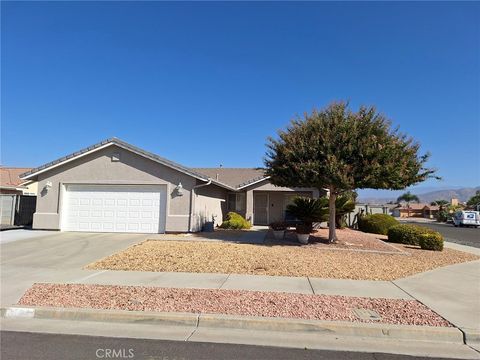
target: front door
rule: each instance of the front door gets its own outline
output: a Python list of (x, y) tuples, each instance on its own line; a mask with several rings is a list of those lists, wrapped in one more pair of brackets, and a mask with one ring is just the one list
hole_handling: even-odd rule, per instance
[(268, 225), (268, 209), (269, 211), (268, 202), (268, 194), (255, 194), (254, 197), (254, 225)]

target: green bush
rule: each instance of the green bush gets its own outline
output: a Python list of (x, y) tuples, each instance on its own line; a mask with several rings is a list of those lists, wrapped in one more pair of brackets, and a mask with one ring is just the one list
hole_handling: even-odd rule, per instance
[(388, 241), (396, 243), (419, 246), (420, 244), (420, 239), (423, 234), (438, 234), (434, 230), (424, 227), (415, 225), (405, 224), (401, 224), (391, 227), (388, 231)]
[(359, 231), (360, 230), (364, 232), (371, 233), (386, 235), (388, 231), (391, 227), (399, 224), (397, 220), (393, 217), (389, 215), (383, 214), (373, 214), (359, 217), (358, 222)]
[(250, 222), (249, 222), (243, 217), (239, 214), (234, 212), (229, 212), (226, 217), (226, 220), (221, 223), (220, 227), (226, 229), (249, 229), (251, 226)]
[(421, 248), (426, 250), (441, 251), (443, 250), (443, 238), (441, 234), (437, 232), (433, 232), (435, 233), (429, 233), (421, 234), (419, 241), (419, 244)]

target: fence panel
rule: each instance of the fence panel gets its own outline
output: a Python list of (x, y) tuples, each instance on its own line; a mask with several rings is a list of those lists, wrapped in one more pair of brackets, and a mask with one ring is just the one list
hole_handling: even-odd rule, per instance
[(0, 194), (0, 212), (1, 224), (4, 225), (13, 225), (14, 223), (15, 209), (15, 205), (16, 195), (14, 194)]

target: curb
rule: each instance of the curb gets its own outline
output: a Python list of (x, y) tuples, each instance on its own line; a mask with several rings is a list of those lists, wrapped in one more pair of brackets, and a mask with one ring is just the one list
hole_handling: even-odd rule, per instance
[(131, 311), (119, 310), (103, 310), (87, 309), (13, 306), (1, 309), (1, 316), (5, 318), (26, 318), (106, 322), (190, 326), (196, 328), (215, 328), (238, 329), (290, 332), (304, 332), (333, 335), (378, 338), (394, 340), (428, 341), (464, 344), (463, 333), (457, 328), (422, 326), (398, 325), (379, 323), (367, 323), (315, 320), (308, 320), (277, 318), (223, 315), (224, 314), (205, 314)]
[(480, 331), (475, 329), (464, 328), (460, 328), (464, 335), (464, 340), (466, 344), (480, 352)]

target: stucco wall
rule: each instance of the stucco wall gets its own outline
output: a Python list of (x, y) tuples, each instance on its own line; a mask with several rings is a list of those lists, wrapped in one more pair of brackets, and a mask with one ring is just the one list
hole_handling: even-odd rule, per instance
[[(278, 187), (272, 184), (267, 180), (265, 180), (245, 189), (246, 195), (246, 214), (245, 218), (250, 221), (253, 222), (254, 200), (254, 195), (253, 197), (255, 191), (260, 191), (273, 192), (306, 192), (312, 195), (313, 198), (319, 198), (319, 193), (318, 189), (310, 188), (296, 188)], [(275, 217), (271, 217), (270, 222), (278, 215), (278, 207), (273, 206), (275, 207), (274, 214), (276, 214)]]
[[(112, 145), (48, 171), (38, 175), (38, 187), (37, 208), (34, 216), (33, 227), (39, 229), (59, 229), (61, 200), (61, 192), (62, 184), (74, 183), (79, 184), (142, 184), (147, 185), (158, 184), (167, 185), (167, 204), (166, 231), (188, 231), (190, 204), (190, 193), (192, 188), (196, 183), (196, 179), (180, 172), (116, 146)], [(181, 182), (183, 186), (183, 196), (177, 196), (175, 188)], [(43, 190), (47, 181), (53, 183), (51, 188), (47, 193)], [(111, 156), (115, 153), (120, 155), (120, 162), (112, 161)]]
[(23, 194), (26, 195), (33, 195), (37, 196), (38, 194), (38, 184), (37, 182), (33, 182), (24, 186), (26, 186), (26, 189), (23, 190)]
[(227, 208), (227, 190), (226, 190), (215, 185), (211, 185), (199, 188), (195, 190), (196, 194), (194, 198), (194, 204), (195, 212), (194, 210), (193, 231), (200, 231), (204, 223), (208, 221), (212, 221), (212, 217), (214, 217), (215, 226), (220, 225), (223, 221), (223, 214), (226, 214)]

